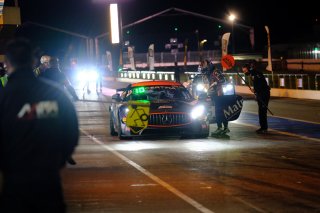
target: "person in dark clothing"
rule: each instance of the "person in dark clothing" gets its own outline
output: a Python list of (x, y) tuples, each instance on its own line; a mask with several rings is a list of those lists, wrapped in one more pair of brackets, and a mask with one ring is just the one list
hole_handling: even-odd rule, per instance
[(175, 62), (174, 65), (175, 65), (174, 70), (174, 75), (175, 81), (180, 83), (180, 69), (177, 62)]
[(246, 75), (251, 76), (251, 78), (253, 82), (254, 92), (256, 96), (257, 101), (259, 110), (258, 109), (260, 128), (255, 132), (260, 133), (267, 133), (268, 128), (267, 115), (267, 109), (270, 97), (270, 88), (262, 72), (256, 70), (254, 64), (252, 63), (250, 64), (245, 64), (242, 68), (243, 73)]
[[(59, 68), (59, 59), (55, 57), (51, 57), (49, 61), (49, 67), (46, 71), (42, 72), (39, 76), (41, 78), (45, 78), (49, 80), (53, 81), (59, 85), (60, 85), (63, 90), (64, 88), (62, 87), (65, 87), (72, 96), (75, 101), (79, 100), (79, 99), (74, 89), (64, 73), (61, 72)], [(67, 161), (68, 163), (72, 165), (76, 165), (76, 161), (70, 156), (70, 157)]]
[(2, 173), (3, 179), (2, 191), (0, 193), (0, 213), (7, 213), (19, 212), (30, 213), (38, 213), (42, 212), (51, 213), (62, 213), (66, 212), (60, 175), (60, 171), (65, 165), (66, 161), (73, 152), (78, 143), (79, 135), (78, 118), (73, 104), (63, 91), (52, 82), (35, 77), (32, 70), (34, 58), (33, 57), (33, 50), (30, 44), (27, 40), (17, 39), (8, 43), (5, 53), (5, 61), (9, 76), (8, 83), (0, 93), (0, 173)]
[(38, 76), (41, 78), (45, 78), (49, 80), (53, 81), (59, 84), (62, 88), (62, 90), (64, 86), (72, 97), (74, 101), (80, 100), (79, 99), (74, 89), (72, 86), (70, 82), (64, 73), (62, 72), (61, 71), (59, 67), (59, 59), (55, 57), (51, 57), (49, 63), (49, 68), (47, 69)]
[[(210, 81), (209, 94), (213, 103), (211, 104), (215, 105), (215, 113), (217, 125), (218, 129), (211, 133), (215, 135), (225, 134), (230, 132), (230, 130), (228, 127), (228, 122), (224, 116), (224, 115), (221, 104), (221, 99), (217, 98), (223, 96), (222, 86), (225, 82), (226, 84), (226, 79), (222, 72), (220, 70), (213, 68), (214, 71), (212, 73), (210, 77)], [(222, 123), (224, 127), (222, 130)]]

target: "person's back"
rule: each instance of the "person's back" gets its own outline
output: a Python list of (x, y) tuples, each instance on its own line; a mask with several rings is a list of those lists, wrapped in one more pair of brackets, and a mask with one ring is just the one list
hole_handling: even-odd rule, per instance
[(73, 100), (79, 100), (74, 88), (72, 87), (70, 82), (64, 73), (60, 71), (58, 58), (54, 57), (51, 57), (50, 60), (49, 64), (50, 68), (49, 68), (38, 76), (41, 78), (46, 79), (54, 82), (58, 84), (61, 89), (64, 89), (64, 86), (73, 98)]
[[(0, 204), (0, 212), (65, 212), (62, 189), (59, 172), (74, 149), (78, 142), (79, 134), (77, 116), (73, 105), (66, 95), (55, 85), (45, 80), (38, 79), (34, 76), (31, 66), (23, 66), (13, 65), (18, 67), (9, 76), (9, 80), (4, 90), (0, 92), (0, 135), (1, 139), (0, 144), (0, 170), (3, 174), (3, 189)], [(18, 42), (17, 44), (11, 44), (11, 51), (9, 46), (9, 56), (15, 49), (17, 45), (24, 45)], [(7, 57), (13, 62), (17, 56)]]
[(40, 78), (44, 78), (52, 81), (57, 83), (63, 88), (65, 84), (65, 81), (67, 81), (67, 79), (65, 75), (57, 68), (48, 68), (47, 70), (39, 75)]

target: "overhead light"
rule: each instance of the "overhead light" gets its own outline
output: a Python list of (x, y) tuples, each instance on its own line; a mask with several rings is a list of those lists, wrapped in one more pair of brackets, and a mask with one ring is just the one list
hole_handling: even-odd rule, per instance
[(110, 13), (111, 31), (111, 40), (112, 44), (116, 44), (120, 43), (120, 37), (119, 22), (118, 9), (118, 5), (116, 4), (110, 4)]

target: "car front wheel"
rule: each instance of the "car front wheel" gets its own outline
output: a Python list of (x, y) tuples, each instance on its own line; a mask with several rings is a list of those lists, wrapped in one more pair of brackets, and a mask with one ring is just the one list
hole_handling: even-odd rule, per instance
[(111, 136), (117, 136), (118, 134), (115, 130), (114, 126), (114, 122), (113, 121), (112, 116), (110, 116), (110, 123), (109, 121), (110, 127), (110, 132)]

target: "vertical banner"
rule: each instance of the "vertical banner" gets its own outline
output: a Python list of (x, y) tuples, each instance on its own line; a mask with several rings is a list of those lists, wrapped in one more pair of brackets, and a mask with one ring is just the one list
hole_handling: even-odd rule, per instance
[(224, 35), (223, 33), (222, 40), (222, 44), (221, 42), (222, 46), (222, 57), (228, 54), (228, 46), (230, 35), (230, 33), (225, 33)]
[(128, 58), (130, 62), (130, 66), (131, 70), (136, 70), (135, 66), (134, 57), (134, 51), (132, 47), (128, 47)]
[(266, 70), (271, 72), (273, 71), (272, 68), (272, 62), (271, 51), (270, 36), (270, 32), (268, 26), (265, 26), (266, 32), (267, 32), (268, 44), (268, 64), (266, 68)]
[(112, 44), (116, 44), (120, 43), (120, 36), (119, 21), (119, 17), (118, 4), (110, 4), (109, 8), (110, 10), (110, 17), (111, 35), (111, 40)]
[(112, 56), (110, 51), (107, 51), (106, 54), (107, 62), (107, 66), (109, 71), (113, 71)]
[(250, 42), (252, 50), (254, 49), (255, 44), (254, 29), (255, 28), (251, 28), (249, 32), (250, 34)]
[(187, 55), (188, 43), (188, 39), (186, 39), (184, 43), (184, 66), (187, 66)]
[(148, 50), (148, 56), (149, 68), (150, 70), (154, 70), (154, 44), (150, 44)]
[[(221, 59), (222, 58), (226, 55), (228, 54), (228, 46), (230, 35), (230, 33), (227, 33), (223, 34), (221, 43), (222, 51), (222, 55)], [(223, 68), (223, 71), (226, 71), (226, 68)]]

